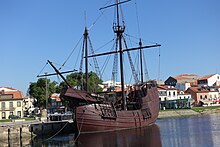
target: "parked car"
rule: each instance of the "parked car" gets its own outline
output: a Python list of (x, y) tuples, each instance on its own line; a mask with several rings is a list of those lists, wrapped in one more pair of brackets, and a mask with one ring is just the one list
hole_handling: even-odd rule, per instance
[(7, 118), (12, 119), (16, 119), (21, 118), (19, 116), (15, 115), (9, 115), (9, 117)]

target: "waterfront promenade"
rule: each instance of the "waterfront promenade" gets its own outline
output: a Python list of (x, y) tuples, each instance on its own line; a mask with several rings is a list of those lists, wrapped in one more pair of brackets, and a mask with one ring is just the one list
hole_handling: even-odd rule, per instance
[(160, 119), (161, 118), (167, 118), (178, 117), (182, 117), (191, 116), (200, 115), (200, 113), (198, 112), (193, 111), (193, 110), (188, 109), (186, 110), (172, 110), (160, 111), (159, 114), (158, 118)]
[(160, 119), (164, 118), (181, 117), (186, 117), (200, 115), (205, 115), (219, 113), (220, 115), (220, 106), (211, 106), (207, 107), (194, 107), (191, 109), (179, 109), (165, 110), (161, 110), (159, 113), (159, 114), (158, 118)]

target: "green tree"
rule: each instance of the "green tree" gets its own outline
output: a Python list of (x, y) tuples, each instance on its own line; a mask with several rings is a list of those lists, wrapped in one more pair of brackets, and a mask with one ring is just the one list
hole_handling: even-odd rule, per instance
[(47, 84), (47, 94), (48, 98), (50, 97), (52, 93), (56, 92), (57, 88), (56, 86), (57, 84), (55, 81), (51, 82), (50, 79), (43, 78), (39, 78), (37, 82), (34, 82), (29, 85), (29, 95), (37, 100), (35, 105), (41, 108), (45, 108), (46, 104), (46, 82)]
[[(76, 72), (71, 74), (70, 74), (66, 76), (66, 79), (69, 84), (73, 87), (77, 88), (78, 89), (85, 89), (86, 82), (85, 78), (85, 74), (81, 72)], [(98, 77), (96, 73), (92, 72), (89, 72), (88, 77), (88, 91), (91, 92), (100, 92), (102, 91), (101, 87), (100, 87), (97, 85), (102, 83), (102, 80)], [(63, 87), (68, 86), (64, 83), (66, 82), (61, 82), (59, 86), (58, 91), (60, 91)]]

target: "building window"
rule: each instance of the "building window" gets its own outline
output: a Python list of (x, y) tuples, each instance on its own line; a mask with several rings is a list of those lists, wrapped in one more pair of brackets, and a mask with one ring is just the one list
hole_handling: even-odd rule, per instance
[(175, 95), (175, 90), (173, 93), (174, 97)]
[(171, 93), (169, 90), (169, 95), (170, 97)]
[(13, 102), (10, 102), (9, 105), (10, 108), (13, 107)]
[(1, 109), (4, 110), (5, 110), (5, 102), (2, 102), (1, 105)]
[(6, 117), (5, 112), (2, 112), (2, 119), (6, 119)]
[(202, 99), (202, 95), (200, 95), (200, 99)]
[(17, 111), (17, 116), (21, 117), (21, 111)]
[(17, 107), (21, 107), (21, 102), (19, 100), (17, 103)]
[(12, 109), (13, 109), (13, 102), (10, 102), (9, 104), (9, 108)]

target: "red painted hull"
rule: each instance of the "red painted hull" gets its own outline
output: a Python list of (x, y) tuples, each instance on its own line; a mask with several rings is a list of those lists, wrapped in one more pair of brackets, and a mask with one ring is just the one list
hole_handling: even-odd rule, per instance
[[(158, 116), (159, 110), (159, 99), (158, 92), (156, 87), (151, 87), (153, 88), (148, 89), (147, 94), (146, 96), (142, 98), (143, 104), (141, 109), (137, 110), (123, 110), (117, 111), (116, 109), (116, 113), (117, 117), (115, 119), (103, 118), (100, 106), (97, 104), (92, 104), (88, 105), (80, 106), (76, 108), (76, 118), (77, 126), (79, 131), (85, 133), (92, 133), (99, 132), (112, 131), (117, 130), (134, 128), (148, 126), (154, 124)], [(143, 112), (144, 108), (148, 108), (148, 109), (150, 113), (149, 119), (143, 116)]]

